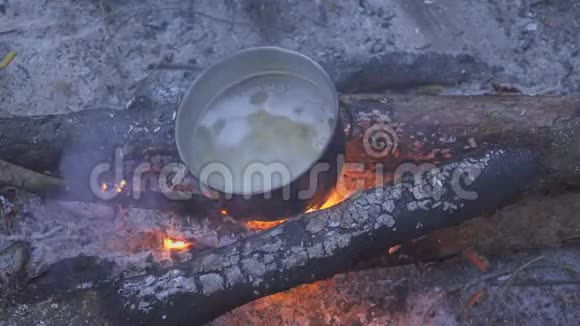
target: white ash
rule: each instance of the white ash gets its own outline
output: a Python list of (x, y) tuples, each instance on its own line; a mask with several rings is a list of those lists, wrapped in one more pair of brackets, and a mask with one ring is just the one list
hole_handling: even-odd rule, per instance
[(226, 278), (226, 285), (227, 287), (231, 287), (240, 282), (243, 280), (243, 275), (239, 267), (237, 266), (232, 266), (232, 267), (225, 269), (224, 273)]
[(264, 264), (261, 260), (259, 256), (255, 255), (253, 257), (247, 258), (242, 260), (241, 262), (243, 270), (251, 276), (258, 277), (263, 275), (266, 271), (266, 264)]
[(448, 202), (443, 202), (443, 210), (446, 211), (450, 212), (454, 211), (458, 209), (457, 205), (452, 204)]
[[(179, 239), (183, 239), (206, 246), (219, 247), (236, 241), (247, 234), (243, 232), (232, 234), (217, 230), (219, 223), (212, 223), (207, 219), (184, 219), (154, 210), (130, 209), (121, 209), (118, 214), (109, 206), (89, 203), (48, 201), (44, 202), (34, 195), (22, 193), (18, 195), (15, 205), (17, 212), (12, 226), (0, 233), (0, 248), (5, 248), (15, 241), (22, 240), (31, 244), (32, 250), (31, 261), (28, 267), (29, 276), (39, 276), (48, 266), (63, 259), (81, 256), (93, 256), (109, 260), (114, 263), (118, 275), (128, 276), (141, 274), (154, 263), (169, 268), (173, 263), (172, 254), (162, 248), (162, 243), (143, 243), (144, 234), (157, 232)], [(182, 261), (191, 257), (191, 253), (184, 251), (177, 254)]]
[[(159, 277), (150, 276), (144, 279), (131, 282), (131, 281), (125, 283), (123, 288), (120, 289), (121, 294), (130, 297), (136, 297), (145, 298), (153, 296), (158, 300), (162, 302), (168, 298), (168, 297), (177, 293), (195, 293), (199, 289), (197, 289), (193, 278), (185, 277), (182, 271), (176, 270), (172, 270)], [(146, 307), (140, 306), (142, 311)]]
[(378, 217), (374, 227), (377, 229), (382, 226), (392, 227), (395, 225), (395, 221), (393, 217), (389, 215), (385, 214), (382, 215)]
[(432, 206), (432, 200), (427, 199), (422, 201), (417, 202), (417, 207), (423, 210), (427, 210), (431, 208)]
[(336, 249), (343, 248), (347, 247), (350, 243), (351, 240), (354, 235), (350, 234), (343, 234), (333, 235), (330, 233), (328, 233), (324, 241), (324, 249), (327, 255), (327, 256), (331, 256)]
[(202, 292), (206, 295), (211, 295), (211, 294), (220, 290), (224, 289), (224, 280), (220, 275), (215, 273), (210, 273), (212, 274), (208, 274), (200, 276), (200, 281), (202, 288)]
[(373, 110), (372, 112), (359, 112), (357, 115), (357, 121), (364, 122), (370, 122), (374, 121), (378, 119), (384, 122), (388, 122), (393, 121), (393, 119), (389, 113), (382, 112), (377, 110)]
[[(463, 197), (472, 194), (458, 193), (459, 182), (462, 180), (468, 185), (475, 181), (480, 174), (487, 166), (492, 158), (496, 157), (505, 153), (505, 150), (494, 150), (479, 159), (467, 158), (461, 161), (447, 164), (441, 168), (437, 168), (421, 173), (413, 173), (414, 178), (402, 179), (395, 182), (395, 186), (390, 192), (389, 198), (398, 199), (408, 190), (416, 200), (406, 204), (406, 208), (410, 211), (421, 209), (425, 210), (437, 208), (443, 205), (442, 209), (449, 213), (453, 212), (463, 206), (463, 203), (458, 205), (445, 201), (441, 201), (444, 195), (448, 194), (450, 191), (454, 191), (453, 198), (458, 200), (460, 195), (462, 199), (475, 199)], [(386, 201), (382, 205), (388, 205)]]
[(280, 239), (272, 237), (272, 239), (276, 239), (274, 243), (270, 243), (264, 244), (261, 248), (262, 251), (271, 253), (276, 252), (280, 249), (282, 245), (282, 241)]
[(275, 258), (274, 255), (270, 254), (265, 254), (264, 257), (264, 261), (269, 264), (270, 263), (274, 262)]
[(457, 142), (456, 141), (456, 137), (454, 136), (443, 136), (439, 138), (439, 141), (443, 143), (450, 144)]
[(395, 205), (393, 200), (389, 199), (385, 199), (383, 203), (382, 204), (382, 208), (386, 210), (387, 212), (391, 213), (394, 211)]
[(324, 229), (325, 228), (327, 224), (327, 220), (326, 219), (318, 218), (314, 218), (309, 221), (309, 222), (306, 227), (306, 230), (311, 233), (317, 233)]
[(471, 148), (477, 148), (478, 146), (474, 138), (472, 136), (470, 139), (469, 137), (468, 143)]
[(308, 257), (311, 259), (316, 258), (324, 257), (325, 254), (324, 251), (322, 244), (318, 243), (317, 243), (312, 247), (307, 248)]
[[(32, 256), (32, 269), (42, 268), (41, 266), (53, 263), (60, 259), (78, 256), (82, 254), (89, 255), (98, 252), (104, 252), (100, 247), (109, 242), (114, 221), (113, 217), (96, 214), (92, 219), (85, 216), (79, 218), (70, 214), (68, 208), (64, 209), (60, 207), (53, 202), (49, 202), (45, 205), (37, 198), (33, 196), (24, 196), (18, 206), (18, 213), (13, 227), (6, 233), (0, 233), (0, 245), (4, 246), (15, 240), (29, 241), (33, 249)], [(83, 204), (80, 211), (88, 208)]]
[(85, 282), (80, 284), (75, 288), (80, 289), (85, 289), (92, 288), (94, 284), (91, 282)]

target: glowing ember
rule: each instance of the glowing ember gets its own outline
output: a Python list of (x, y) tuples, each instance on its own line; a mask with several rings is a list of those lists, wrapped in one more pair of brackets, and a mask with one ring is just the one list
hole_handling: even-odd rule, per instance
[(333, 279), (318, 281), (314, 283), (306, 284), (296, 287), (288, 291), (284, 292), (280, 292), (259, 300), (260, 303), (264, 303), (268, 306), (272, 305), (273, 306), (286, 303), (292, 305), (297, 305), (301, 302), (303, 302), (305, 298), (314, 298), (326, 289), (331, 288), (336, 286), (336, 281), (337, 280)]
[(306, 211), (306, 213), (308, 213), (333, 207), (341, 203), (352, 196), (356, 191), (350, 191), (345, 193), (336, 189), (330, 194), (330, 195), (328, 199), (320, 207), (316, 208), (312, 208)]
[(177, 240), (169, 238), (164, 238), (163, 243), (164, 249), (169, 250), (182, 250), (190, 248), (193, 244), (183, 240)]
[(343, 202), (352, 196), (359, 191), (365, 188), (357, 185), (348, 184), (345, 177), (339, 179), (337, 186), (329, 196), (327, 200), (319, 207), (310, 208), (305, 212), (308, 213), (329, 208), (333, 207)]
[[(347, 183), (345, 178), (341, 178), (338, 183), (337, 187), (333, 191), (325, 202), (321, 206), (308, 209), (305, 213), (308, 213), (333, 207), (341, 203), (350, 197), (361, 189), (357, 189), (357, 187), (353, 187), (356, 189), (349, 189), (353, 186)], [(267, 230), (272, 228), (283, 223), (288, 219), (282, 217), (280, 220), (272, 221), (259, 221), (253, 220), (246, 223), (246, 227), (251, 230)], [(228, 213), (224, 210), (219, 212), (226, 215)]]
[[(352, 172), (345, 169), (344, 174), (339, 179), (335, 188), (324, 203), (319, 206), (310, 208), (306, 210), (306, 213), (313, 212), (333, 207), (341, 203), (350, 198), (357, 193), (373, 186), (370, 182), (367, 184), (361, 181), (361, 175), (364, 182), (367, 179), (374, 180), (375, 176), (373, 172), (364, 171), (362, 175), (356, 171)], [(287, 220), (286, 218), (281, 218), (280, 220), (264, 222), (266, 221), (252, 221), (246, 222), (246, 227), (251, 230), (267, 230), (281, 224)], [(227, 216), (227, 211), (221, 209), (220, 213)]]
[(270, 221), (254, 221), (256, 220), (246, 222), (246, 227), (251, 230), (267, 230), (272, 228), (285, 222), (288, 219), (280, 219), (282, 220)]
[(391, 255), (392, 255), (398, 251), (401, 247), (400, 245), (396, 245), (391, 247), (388, 249), (388, 254)]
[(116, 189), (117, 192), (120, 193), (126, 185), (126, 181), (125, 180), (121, 180), (121, 181), (119, 185), (115, 185)]
[(229, 213), (225, 210), (223, 209), (218, 212), (223, 215), (227, 215)]
[[(127, 184), (128, 183), (124, 180), (120, 180), (122, 181), (118, 184), (113, 184), (113, 186), (112, 186), (117, 193), (119, 193), (123, 191), (123, 189)], [(105, 192), (109, 190), (109, 184), (106, 183), (102, 183), (100, 187), (101, 191)]]

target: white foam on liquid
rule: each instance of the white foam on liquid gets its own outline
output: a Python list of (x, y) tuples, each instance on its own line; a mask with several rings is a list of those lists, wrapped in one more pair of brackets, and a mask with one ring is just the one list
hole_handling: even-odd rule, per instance
[[(228, 166), (233, 175), (233, 191), (237, 193), (256, 193), (278, 188), (302, 174), (317, 160), (333, 132), (335, 118), (333, 108), (329, 107), (331, 102), (314, 83), (295, 76), (282, 74), (272, 74), (252, 77), (227, 89), (208, 105), (193, 133), (195, 160), (202, 166), (215, 162), (220, 162)], [(254, 163), (267, 163), (278, 162), (283, 163), (290, 175), (290, 180), (274, 175), (271, 187), (259, 182), (259, 178), (248, 184), (243, 179), (244, 169)], [(225, 186), (222, 176), (215, 175), (208, 178), (208, 185), (223, 191)]]

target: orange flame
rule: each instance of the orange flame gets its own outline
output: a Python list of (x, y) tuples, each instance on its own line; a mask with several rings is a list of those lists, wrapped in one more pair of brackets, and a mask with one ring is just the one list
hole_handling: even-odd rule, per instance
[(288, 219), (279, 219), (281, 220), (271, 221), (262, 221), (254, 220), (246, 222), (246, 227), (250, 230), (258, 231), (259, 230), (267, 230), (272, 228), (285, 222)]
[[(350, 184), (344, 179), (340, 179), (338, 185), (332, 192), (328, 198), (321, 206), (317, 207), (310, 208), (305, 212), (308, 213), (313, 212), (333, 207), (341, 203), (349, 198), (361, 189), (359, 189)], [(283, 223), (288, 219), (282, 218), (275, 221), (262, 221), (254, 220), (246, 222), (246, 226), (249, 230), (260, 231), (267, 230), (272, 228)], [(228, 213), (224, 210), (219, 212), (225, 215)]]
[[(122, 192), (123, 188), (127, 185), (127, 182), (125, 180), (121, 180), (119, 184), (113, 184), (113, 187), (117, 193), (118, 193)], [(103, 192), (106, 192), (109, 188), (109, 184), (105, 183), (102, 183), (100, 187)]]
[(178, 240), (165, 237), (163, 241), (163, 245), (164, 249), (169, 250), (182, 250), (187, 249), (193, 246), (193, 244), (184, 240)]
[(392, 254), (396, 253), (399, 249), (400, 251), (401, 245), (396, 245), (394, 246), (393, 246), (388, 249), (388, 254), (390, 255), (394, 255)]
[[(350, 191), (346, 192), (340, 191), (336, 189), (331, 194), (324, 204), (319, 207), (311, 208), (305, 212), (308, 213), (320, 210), (329, 208), (337, 205), (341, 203), (350, 197), (356, 191)], [(283, 218), (273, 221), (262, 221), (254, 220), (246, 222), (246, 226), (249, 230), (258, 231), (268, 230), (283, 223), (288, 219)]]
[(350, 191), (346, 192), (340, 191), (336, 188), (330, 195), (326, 201), (319, 207), (315, 208), (311, 208), (306, 211), (306, 213), (308, 213), (333, 207), (341, 203), (351, 197), (357, 191)]
[(122, 192), (123, 189), (126, 185), (127, 184), (125, 180), (121, 180), (120, 184), (119, 185), (115, 185), (116, 189), (116, 190), (118, 193)]

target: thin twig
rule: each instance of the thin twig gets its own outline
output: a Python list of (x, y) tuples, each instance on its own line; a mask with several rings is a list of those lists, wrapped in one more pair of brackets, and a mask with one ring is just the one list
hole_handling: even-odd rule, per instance
[(8, 29), (10, 30), (0, 31), (0, 35), (4, 35), (18, 32), (18, 29)]
[(507, 290), (519, 273), (532, 264), (540, 260), (546, 258), (542, 255), (531, 260), (522, 265), (512, 273), (511, 277), (508, 280), (502, 289), (500, 293), (500, 303), (498, 303), (495, 309), (492, 317), (490, 321), (494, 319), (498, 312), (499, 308), (502, 303), (505, 304), (505, 303), (504, 299), (506, 290)]
[(496, 279), (502, 276), (508, 275), (511, 273), (505, 272), (500, 272), (486, 275), (482, 277), (475, 279), (465, 284), (461, 285), (457, 285), (452, 287), (446, 291), (441, 294), (431, 305), (427, 311), (423, 314), (422, 324), (425, 324), (426, 317), (433, 311), (434, 307), (440, 300), (449, 295), (454, 293), (459, 292), (465, 291), (476, 285), (480, 284), (493, 279)]
[(503, 298), (507, 289), (520, 272), (532, 264), (540, 260), (546, 258), (542, 255), (531, 260), (519, 267), (510, 277), (500, 293), (500, 300), (504, 301), (503, 300)]
[(512, 294), (508, 294), (512, 302), (514, 302), (514, 305), (513, 305), (508, 308), (511, 312), (512, 310), (512, 316), (516, 316), (518, 317), (525, 322), (527, 320), (526, 319), (523, 312), (524, 310), (523, 306), (517, 302), (517, 301), (513, 295)]

